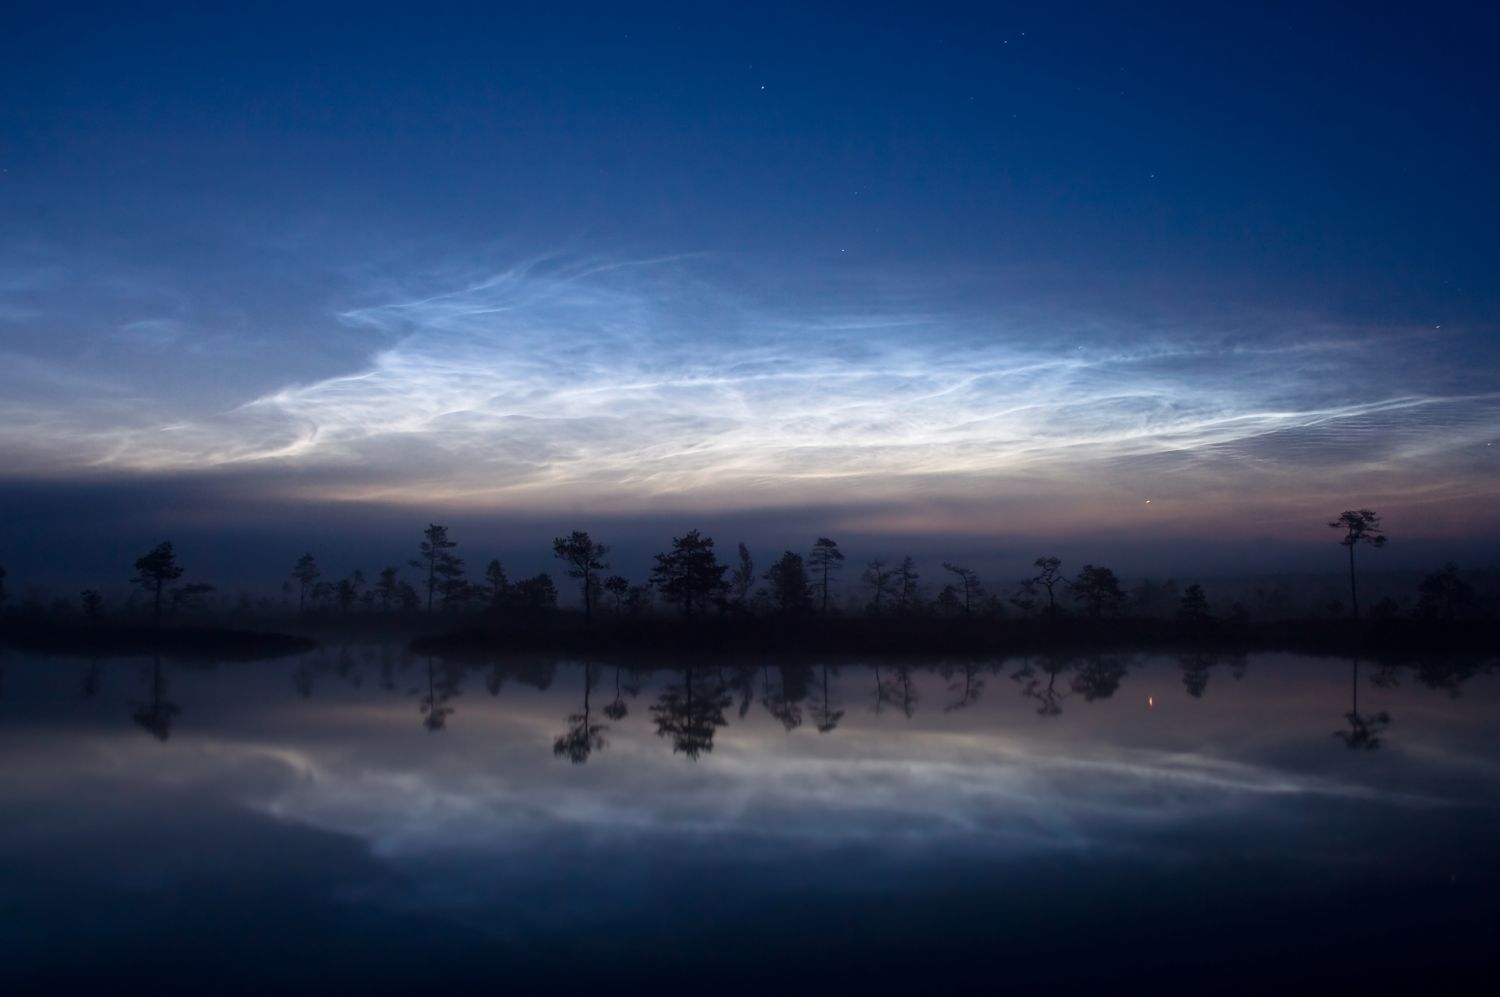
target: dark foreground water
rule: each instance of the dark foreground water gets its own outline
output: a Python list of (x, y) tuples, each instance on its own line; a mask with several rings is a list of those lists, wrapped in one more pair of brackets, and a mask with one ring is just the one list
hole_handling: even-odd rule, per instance
[(1500, 682), (1474, 662), (1439, 661), (1398, 669), (1312, 658), (1110, 658), (826, 667), (814, 665), (638, 670), (543, 659), (459, 667), (374, 647), (326, 651), (297, 660), (202, 666), (123, 660), (4, 658), (0, 682), (0, 992), (382, 992), (470, 986), (519, 992), (933, 993), (954, 988), (1230, 992), (1265, 988), (1378, 992), (1412, 984), (1441, 990), (1479, 972), (1492, 981), (1500, 932)]

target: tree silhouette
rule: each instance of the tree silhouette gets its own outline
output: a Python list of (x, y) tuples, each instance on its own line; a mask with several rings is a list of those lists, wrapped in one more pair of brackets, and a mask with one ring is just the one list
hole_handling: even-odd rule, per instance
[(80, 594), (80, 603), (84, 617), (91, 622), (99, 620), (102, 616), (103, 604), (103, 597), (96, 589), (85, 589)]
[(493, 612), (497, 612), (502, 608), (505, 598), (509, 594), (510, 586), (506, 573), (502, 564), (498, 559), (492, 559), (487, 565), (485, 573), (485, 582), (486, 596), (489, 608)]
[(596, 573), (609, 565), (602, 559), (608, 554), (609, 546), (593, 541), (587, 532), (575, 530), (567, 536), (555, 538), (553, 542), (554, 556), (566, 563), (568, 576), (581, 580), (584, 598), (585, 622), (591, 621), (593, 599), (596, 583)]
[(215, 587), (211, 584), (199, 583), (193, 583), (171, 588), (167, 592), (170, 608), (174, 615), (199, 606), (202, 599), (215, 591)]
[(454, 567), (452, 562), (457, 561), (460, 568), (462, 562), (449, 552), (458, 545), (449, 539), (447, 527), (436, 524), (430, 524), (423, 532), (423, 539), (419, 547), (421, 558), (412, 564), (416, 567), (426, 566), (428, 574), (426, 607), (428, 612), (432, 611), (440, 576), (449, 579), (453, 578)]
[(652, 583), (667, 600), (681, 605), (684, 617), (692, 617), (696, 611), (703, 611), (712, 600), (721, 600), (728, 587), (723, 577), (728, 568), (716, 560), (713, 539), (701, 536), (697, 529), (672, 540), (672, 551), (655, 555), (656, 564), (651, 573)]
[(768, 570), (764, 576), (769, 585), (772, 602), (786, 616), (801, 613), (811, 609), (811, 588), (803, 560), (800, 555), (787, 550)]
[(1085, 605), (1091, 617), (1098, 618), (1106, 612), (1115, 610), (1124, 599), (1125, 595), (1112, 569), (1086, 564), (1070, 585), (1073, 598)]
[(445, 610), (460, 608), (468, 598), (471, 588), (464, 578), (464, 560), (448, 552), (439, 561), (436, 567), (437, 581), (437, 589), (442, 601), (442, 605)]
[(521, 580), (515, 583), (513, 591), (517, 602), (523, 608), (535, 610), (548, 610), (555, 609), (557, 604), (557, 589), (549, 574), (541, 573), (533, 577)]
[(934, 606), (938, 613), (946, 617), (954, 617), (963, 612), (963, 601), (958, 588), (952, 584), (946, 584), (938, 593), (934, 601)]
[(829, 611), (830, 586), (831, 576), (837, 572), (845, 558), (843, 554), (838, 548), (836, 542), (826, 537), (821, 537), (816, 540), (808, 561), (816, 575), (820, 576), (821, 600), (821, 612), (825, 617)]
[(973, 601), (983, 596), (982, 586), (976, 573), (969, 569), (944, 561), (943, 568), (959, 577), (962, 608), (965, 616), (972, 615), (972, 607)]
[(730, 582), (731, 588), (735, 595), (735, 605), (741, 610), (748, 608), (748, 597), (755, 583), (755, 566), (748, 547), (743, 541), (738, 546), (738, 560), (731, 574)]
[(1330, 528), (1345, 530), (1344, 535), (1338, 542), (1348, 549), (1348, 559), (1352, 614), (1354, 619), (1358, 621), (1360, 614), (1357, 594), (1354, 551), (1359, 544), (1367, 544), (1378, 549), (1387, 544), (1387, 537), (1380, 532), (1380, 518), (1372, 509), (1345, 510), (1333, 521), (1328, 524)]
[(338, 581), (335, 587), (335, 596), (341, 615), (347, 616), (358, 600), (364, 587), (365, 579), (362, 570), (357, 569), (348, 576)]
[(894, 576), (896, 607), (897, 611), (904, 613), (916, 607), (918, 596), (918, 583), (920, 576), (916, 570), (914, 559), (907, 554), (894, 571)]
[(614, 596), (614, 609), (617, 616), (623, 613), (623, 602), (630, 589), (630, 583), (625, 577), (618, 575), (612, 575), (603, 582), (603, 589)]
[(151, 594), (153, 599), (153, 623), (159, 627), (161, 616), (162, 597), (165, 584), (181, 577), (185, 570), (177, 563), (172, 543), (163, 541), (135, 562), (136, 576), (132, 581)]
[(314, 556), (309, 552), (299, 557), (295, 563), (291, 575), (298, 587), (298, 607), (299, 613), (304, 611), (307, 592), (320, 575)]
[(723, 711), (732, 703), (732, 697), (709, 677), (695, 689), (696, 667), (689, 666), (683, 670), (683, 683), (670, 685), (663, 691), (651, 709), (658, 736), (671, 738), (674, 753), (681, 752), (695, 762), (703, 751), (711, 752), (716, 729), (727, 724)]
[(1180, 601), (1177, 614), (1179, 620), (1188, 623), (1202, 623), (1213, 619), (1203, 587), (1195, 582), (1187, 587)]
[(1419, 598), (1416, 610), (1418, 616), (1424, 619), (1451, 621), (1464, 615), (1475, 603), (1475, 593), (1473, 587), (1461, 579), (1456, 565), (1450, 562), (1437, 572), (1424, 576), (1418, 587)]
[(594, 680), (593, 666), (586, 663), (584, 668), (585, 674), (584, 693), (581, 711), (567, 716), (568, 729), (555, 739), (553, 748), (555, 757), (567, 757), (572, 764), (585, 764), (594, 750), (602, 750), (606, 744), (603, 734), (608, 726), (591, 722), (590, 695)]
[(401, 603), (402, 585), (397, 567), (389, 566), (381, 570), (375, 588), (382, 612), (389, 612), (392, 606)]
[(4, 566), (0, 564), (0, 610), (2, 610), (9, 594), (6, 584), (7, 572)]
[(516, 603), (524, 609), (555, 609), (558, 604), (558, 586), (552, 584), (552, 576), (544, 572), (516, 582)]
[(861, 576), (861, 583), (872, 592), (871, 611), (878, 616), (882, 611), (883, 598), (892, 594), (895, 583), (896, 574), (883, 559), (877, 557), (868, 562)]
[(1045, 556), (1035, 559), (1034, 564), (1039, 573), (1029, 580), (1032, 586), (1039, 587), (1046, 593), (1047, 603), (1046, 612), (1049, 618), (1055, 618), (1057, 614), (1056, 597), (1055, 589), (1059, 583), (1067, 584), (1060, 571), (1061, 561), (1058, 557)]

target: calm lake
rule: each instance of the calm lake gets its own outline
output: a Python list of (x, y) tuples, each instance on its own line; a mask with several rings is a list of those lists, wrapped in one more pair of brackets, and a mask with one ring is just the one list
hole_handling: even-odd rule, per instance
[(1500, 683), (1488, 666), (1451, 660), (1401, 667), (1280, 655), (1230, 659), (1143, 656), (873, 664), (631, 668), (541, 658), (459, 666), (373, 645), (248, 664), (0, 657), (0, 989), (13, 994), (144, 987), (158, 992), (383, 991), (470, 984), (529, 991), (926, 992), (951, 987), (1216, 991), (1327, 987), (1377, 992), (1403, 981), (1438, 989), (1490, 964), (1500, 884)]

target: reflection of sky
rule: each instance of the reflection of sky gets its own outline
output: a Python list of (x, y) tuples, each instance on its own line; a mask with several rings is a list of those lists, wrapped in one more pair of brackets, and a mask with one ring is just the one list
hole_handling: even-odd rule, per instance
[[(1399, 716), (1383, 754), (1362, 765), (1349, 765), (1331, 735), (1347, 709), (1346, 667), (1328, 662), (1304, 679), (1273, 662), (1254, 663), (1240, 681), (1217, 665), (1203, 699), (1189, 697), (1170, 658), (1127, 675), (1115, 696), (1088, 703), (1070, 691), (1070, 672), (1059, 674), (1062, 715), (1040, 719), (1009, 666), (977, 676), (985, 685), (976, 701), (952, 713), (943, 708), (959, 695), (940, 674), (916, 673), (917, 711), (907, 720), (889, 703), (875, 715), (873, 672), (853, 667), (831, 677), (832, 700), (846, 715), (834, 733), (818, 734), (810, 719), (788, 734), (760, 703), (766, 681), (778, 688), (777, 670), (755, 675), (756, 694), (744, 719), (731, 704), (711, 751), (692, 764), (653, 733), (649, 708), (664, 679), (656, 675), (618, 723), (602, 713), (613, 697), (613, 669), (604, 669), (591, 698), (593, 722), (606, 724), (604, 746), (577, 768), (553, 758), (550, 744), (581, 705), (581, 673), (565, 666), (547, 692), (510, 682), (492, 699), (477, 672), (450, 703), (457, 711), (440, 734), (424, 735), (416, 696), (374, 688), (373, 675), (355, 689), (329, 671), (317, 675), (310, 700), (297, 699), (272, 664), (262, 674), (173, 672), (170, 698), (186, 707), (169, 744), (152, 744), (131, 729), (64, 728), (61, 745), (33, 723), (12, 734), (13, 747), (34, 761), (11, 777), (40, 786), (55, 779), (59, 768), (76, 776), (119, 778), (138, 764), (195, 791), (219, 795), (275, 816), (362, 838), (385, 858), (457, 848), (505, 853), (564, 832), (593, 836), (728, 835), (790, 842), (853, 838), (904, 846), (937, 838), (978, 840), (998, 853), (1089, 846), (1231, 809), (1251, 814), (1319, 797), (1423, 808), (1461, 804), (1443, 781), (1492, 777), (1491, 764), (1471, 752), (1485, 686), (1452, 703), (1424, 690), (1365, 688), (1361, 710)], [(114, 667), (104, 680), (113, 697), (138, 696), (130, 668)], [(400, 687), (425, 688), (419, 663), (401, 673)], [(99, 703), (78, 715), (106, 719)], [(814, 681), (806, 711), (822, 695)]]
[[(352, 934), (391, 930), (388, 919), (416, 918), (400, 930), (443, 936), (464, 961), (463, 934), (423, 924), (434, 917), (538, 954), (584, 930), (602, 956), (635, 958), (699, 931), (750, 931), (759, 943), (795, 952), (804, 940), (756, 920), (784, 904), (842, 919), (880, 917), (881, 904), (927, 912), (935, 931), (965, 930), (947, 918), (954, 904), (1012, 924), (1039, 916), (1063, 930), (1114, 903), (1151, 903), (1176, 918), (1182, 895), (1221, 905), (1318, 904), (1352, 885), (1485, 881), (1493, 869), (1480, 839), (1497, 803), (1492, 681), (1479, 675), (1455, 699), (1404, 674), (1399, 687), (1377, 688), (1363, 672), (1360, 710), (1394, 717), (1379, 752), (1349, 752), (1332, 734), (1349, 708), (1348, 663), (1255, 658), (1237, 680), (1225, 663), (1212, 668), (1202, 697), (1190, 696), (1172, 659), (1137, 663), (1110, 698), (1064, 697), (1060, 715), (1041, 718), (1008, 665), (979, 671), (980, 696), (957, 710), (965, 675), (916, 671), (914, 715), (874, 705), (875, 672), (850, 666), (829, 677), (832, 706), (845, 712), (837, 730), (820, 735), (809, 722), (789, 733), (759, 703), (766, 679), (781, 689), (778, 671), (760, 674), (745, 718), (732, 703), (711, 751), (691, 762), (654, 733), (648, 709), (669, 677), (655, 673), (618, 723), (602, 715), (614, 696), (613, 669), (602, 668), (589, 702), (607, 743), (580, 766), (553, 755), (552, 742), (582, 705), (582, 670), (564, 664), (544, 692), (510, 675), (492, 698), (482, 669), (469, 674), (444, 731), (428, 733), (417, 705), (426, 677), (420, 659), (395, 672), (394, 690), (382, 689), (380, 657), (356, 655), (203, 670), (169, 665), (169, 698), (183, 707), (170, 741), (154, 741), (128, 719), (148, 690), (140, 664), (108, 663), (91, 701), (79, 701), (82, 664), (12, 660), (1, 714), (6, 818), (0, 846), (0, 932), (48, 951), (50, 924), (87, 935), (104, 929), (65, 907), (73, 896), (111, 905), (124, 890), (143, 925), (167, 916), (159, 897), (197, 898), (200, 889), (245, 906), (248, 931), (269, 931), (261, 906), (298, 923), (332, 915)], [(63, 883), (39, 922), (12, 919), (34, 888), (25, 868)], [(1037, 888), (1054, 896), (1044, 915), (1025, 907)], [(1131, 883), (1169, 881), (1147, 902)], [(814, 669), (806, 709), (820, 701), (822, 670)]]

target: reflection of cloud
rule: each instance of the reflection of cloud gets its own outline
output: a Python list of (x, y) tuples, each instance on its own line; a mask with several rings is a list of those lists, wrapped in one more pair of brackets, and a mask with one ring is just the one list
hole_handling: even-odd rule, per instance
[[(341, 313), (345, 327), (375, 333), (369, 362), (355, 372), (278, 388), (212, 417), (118, 421), (115, 426), (51, 427), (58, 448), (98, 467), (155, 470), (270, 463), (308, 469), (322, 495), (543, 503), (562, 491), (582, 502), (692, 496), (751, 505), (808, 498), (898, 499), (919, 491), (978, 497), (996, 486), (1053, 493), (1086, 475), (1175, 472), (1190, 492), (1233, 474), (1268, 492), (1305, 487), (1303, 468), (1350, 475), (1401, 466), (1440, 488), (1454, 483), (1445, 457), (1482, 439), (1500, 414), (1500, 393), (1454, 388), (1451, 371), (1391, 363), (1402, 341), (1306, 321), (1266, 322), (1246, 332), (1242, 316), (1169, 329), (1111, 323), (1035, 306), (924, 307), (921, 295), (852, 294), (847, 287), (792, 291), (775, 303), (706, 279), (690, 260), (633, 264), (546, 260)], [(123, 327), (130, 336), (184, 335), (182, 324), (143, 319)]]
[[(837, 750), (822, 752), (819, 742), (758, 732), (752, 722), (718, 745), (711, 771), (689, 770), (637, 730), (612, 728), (610, 750), (596, 761), (626, 764), (597, 782), (562, 778), (546, 770), (531, 775), (513, 766), (447, 764), (434, 774), (398, 764), (381, 767), (351, 757), (220, 742), (213, 749), (218, 758), (255, 765), (272, 758), (297, 776), (267, 790), (260, 805), (276, 816), (364, 838), (379, 855), (396, 857), (447, 849), (512, 852), (549, 840), (620, 840), (712, 834), (751, 840), (818, 843), (919, 841), (930, 848), (937, 839), (979, 838), (990, 848), (1019, 851), (1108, 845), (1154, 829), (1267, 805), (1272, 798), (1312, 797), (1373, 800), (1410, 805), (1437, 805), (1439, 800), (1379, 790), (1318, 775), (1202, 754), (1085, 742), (1065, 751), (1038, 752), (1037, 745), (1014, 737), (909, 730), (896, 742), (875, 732), (841, 731)], [(531, 741), (545, 745), (547, 724), (521, 722)]]

